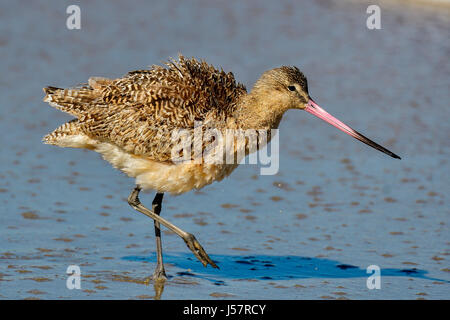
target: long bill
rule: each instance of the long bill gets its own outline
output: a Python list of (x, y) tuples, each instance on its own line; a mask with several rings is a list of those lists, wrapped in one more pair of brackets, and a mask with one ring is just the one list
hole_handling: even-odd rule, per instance
[(306, 106), (305, 111), (306, 111), (316, 116), (330, 124), (362, 142), (390, 156), (397, 159), (401, 159), (399, 156), (390, 151), (371, 140), (366, 137), (348, 126), (328, 113), (318, 105), (310, 98)]

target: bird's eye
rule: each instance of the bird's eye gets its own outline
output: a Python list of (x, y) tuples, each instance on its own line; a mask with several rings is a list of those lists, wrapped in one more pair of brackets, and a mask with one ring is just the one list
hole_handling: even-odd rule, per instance
[(291, 91), (295, 91), (296, 90), (295, 86), (288, 86), (288, 90)]

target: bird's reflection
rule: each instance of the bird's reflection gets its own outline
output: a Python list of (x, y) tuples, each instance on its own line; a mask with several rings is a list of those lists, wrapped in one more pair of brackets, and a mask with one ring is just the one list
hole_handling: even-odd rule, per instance
[(165, 279), (160, 279), (152, 280), (154, 279), (150, 276), (145, 279), (145, 284), (148, 286), (153, 283), (154, 293), (155, 291), (154, 300), (160, 300), (165, 287), (166, 281)]

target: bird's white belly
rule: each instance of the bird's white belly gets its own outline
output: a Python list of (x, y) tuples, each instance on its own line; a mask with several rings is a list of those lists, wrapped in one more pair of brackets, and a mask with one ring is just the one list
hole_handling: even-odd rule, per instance
[(239, 164), (218, 164), (192, 163), (183, 163), (177, 164), (157, 162), (149, 159), (143, 156), (133, 155), (125, 151), (121, 148), (113, 144), (106, 142), (100, 142), (83, 135), (78, 135), (69, 137), (65, 144), (59, 146), (85, 148), (93, 150), (99, 153), (110, 163), (116, 168), (136, 179), (136, 183), (143, 189), (151, 189), (160, 192), (168, 192), (174, 194), (180, 194), (195, 189), (199, 189), (215, 181), (220, 181), (231, 173)]
[(143, 189), (150, 189), (160, 192), (168, 192), (174, 194), (180, 194), (195, 189), (199, 189), (215, 181), (220, 181), (229, 175), (238, 165), (237, 163), (233, 164), (193, 163), (194, 162), (176, 164), (159, 162), (151, 160), (144, 156), (134, 155), (111, 143), (98, 141), (82, 134), (76, 135), (69, 135), (61, 137), (58, 141), (58, 145), (62, 147), (83, 148), (94, 150), (102, 155), (104, 159), (110, 163), (116, 168), (136, 179), (136, 183)]

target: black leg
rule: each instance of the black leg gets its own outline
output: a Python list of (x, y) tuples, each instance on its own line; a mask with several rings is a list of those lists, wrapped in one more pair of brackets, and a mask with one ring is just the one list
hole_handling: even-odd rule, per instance
[[(153, 275), (153, 280), (166, 280), (167, 278), (164, 267), (163, 262), (162, 249), (161, 236), (160, 223), (155, 220), (154, 223), (156, 240), (157, 256), (157, 265), (155, 271)], [(152, 211), (159, 216), (161, 211), (162, 205), (163, 193), (157, 193), (152, 203)]]

